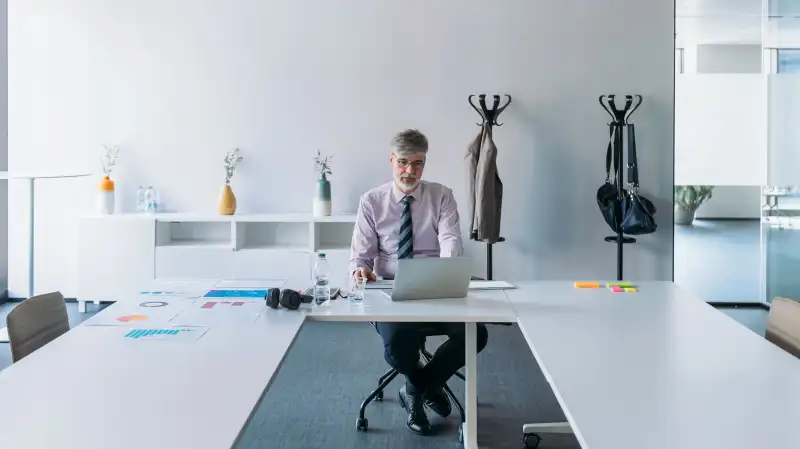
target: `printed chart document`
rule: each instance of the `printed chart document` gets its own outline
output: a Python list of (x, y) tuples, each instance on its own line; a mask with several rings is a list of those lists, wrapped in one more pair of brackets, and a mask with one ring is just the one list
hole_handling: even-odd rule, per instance
[(213, 286), (213, 290), (234, 289), (264, 290), (270, 288), (282, 288), (286, 281), (282, 279), (237, 279), (235, 280), (224, 280), (220, 281)]
[(231, 298), (229, 299), (240, 298), (254, 300), (260, 300), (264, 301), (267, 293), (267, 289), (220, 289), (214, 288), (205, 294), (203, 298)]
[(190, 307), (183, 310), (170, 320), (170, 324), (178, 326), (201, 326), (240, 327), (244, 325), (252, 325), (266, 306), (263, 300), (254, 301), (238, 299), (205, 298), (194, 302)]
[(194, 300), (163, 298), (152, 299), (144, 297), (132, 302), (118, 302), (83, 322), (84, 326), (123, 326), (127, 327), (158, 326), (168, 325), (170, 320), (187, 307), (192, 306)]
[(162, 280), (158, 280), (144, 287), (139, 292), (141, 296), (155, 297), (166, 296), (190, 298), (197, 298), (202, 296), (212, 288), (219, 281), (215, 280), (179, 279), (166, 279)]
[(208, 331), (209, 327), (191, 327), (169, 326), (163, 327), (120, 328), (119, 337), (132, 342), (153, 341), (169, 341), (178, 342), (195, 341), (199, 339)]

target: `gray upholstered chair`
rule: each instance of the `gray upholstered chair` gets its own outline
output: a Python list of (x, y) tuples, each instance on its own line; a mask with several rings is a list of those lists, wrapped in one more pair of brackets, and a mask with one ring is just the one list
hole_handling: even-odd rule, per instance
[(32, 297), (22, 302), (8, 314), (6, 321), (13, 362), (17, 362), (66, 332), (70, 330), (67, 311), (64, 299), (60, 291)]
[(792, 299), (776, 297), (772, 301), (768, 318), (765, 338), (774, 344), (797, 357), (800, 357), (800, 303)]

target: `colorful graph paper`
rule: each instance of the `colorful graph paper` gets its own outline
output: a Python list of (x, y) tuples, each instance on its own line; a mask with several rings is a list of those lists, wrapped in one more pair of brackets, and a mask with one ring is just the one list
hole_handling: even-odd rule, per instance
[(191, 330), (181, 329), (134, 329), (125, 334), (125, 338), (131, 338), (135, 339), (142, 338), (152, 335), (175, 335), (181, 332), (188, 332)]
[(208, 327), (188, 328), (183, 327), (181, 328), (141, 328), (129, 330), (122, 336), (127, 339), (138, 340), (194, 340), (198, 339), (207, 331)]
[(207, 301), (200, 307), (204, 309), (209, 309), (214, 307), (215, 305), (220, 304), (224, 304), (229, 305), (232, 307), (240, 307), (242, 306), (246, 303), (242, 301)]
[(267, 290), (261, 289), (214, 289), (203, 295), (207, 298), (253, 298), (264, 299), (267, 293)]

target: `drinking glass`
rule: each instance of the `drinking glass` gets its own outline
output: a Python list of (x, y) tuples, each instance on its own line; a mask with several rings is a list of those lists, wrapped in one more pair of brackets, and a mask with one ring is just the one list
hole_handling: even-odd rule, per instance
[(352, 303), (356, 303), (360, 304), (363, 303), (364, 295), (366, 287), (367, 278), (362, 278), (358, 280), (354, 279), (350, 280), (350, 291), (348, 295), (349, 299)]

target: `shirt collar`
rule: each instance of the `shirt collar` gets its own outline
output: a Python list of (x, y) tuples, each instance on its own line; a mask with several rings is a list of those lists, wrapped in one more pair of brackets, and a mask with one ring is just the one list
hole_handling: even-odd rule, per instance
[[(399, 189), (394, 181), (392, 181), (391, 198), (394, 203), (398, 203), (402, 201), (406, 194)], [(412, 196), (415, 200), (419, 200), (421, 198), (423, 183), (420, 179), (418, 186), (407, 196)]]

